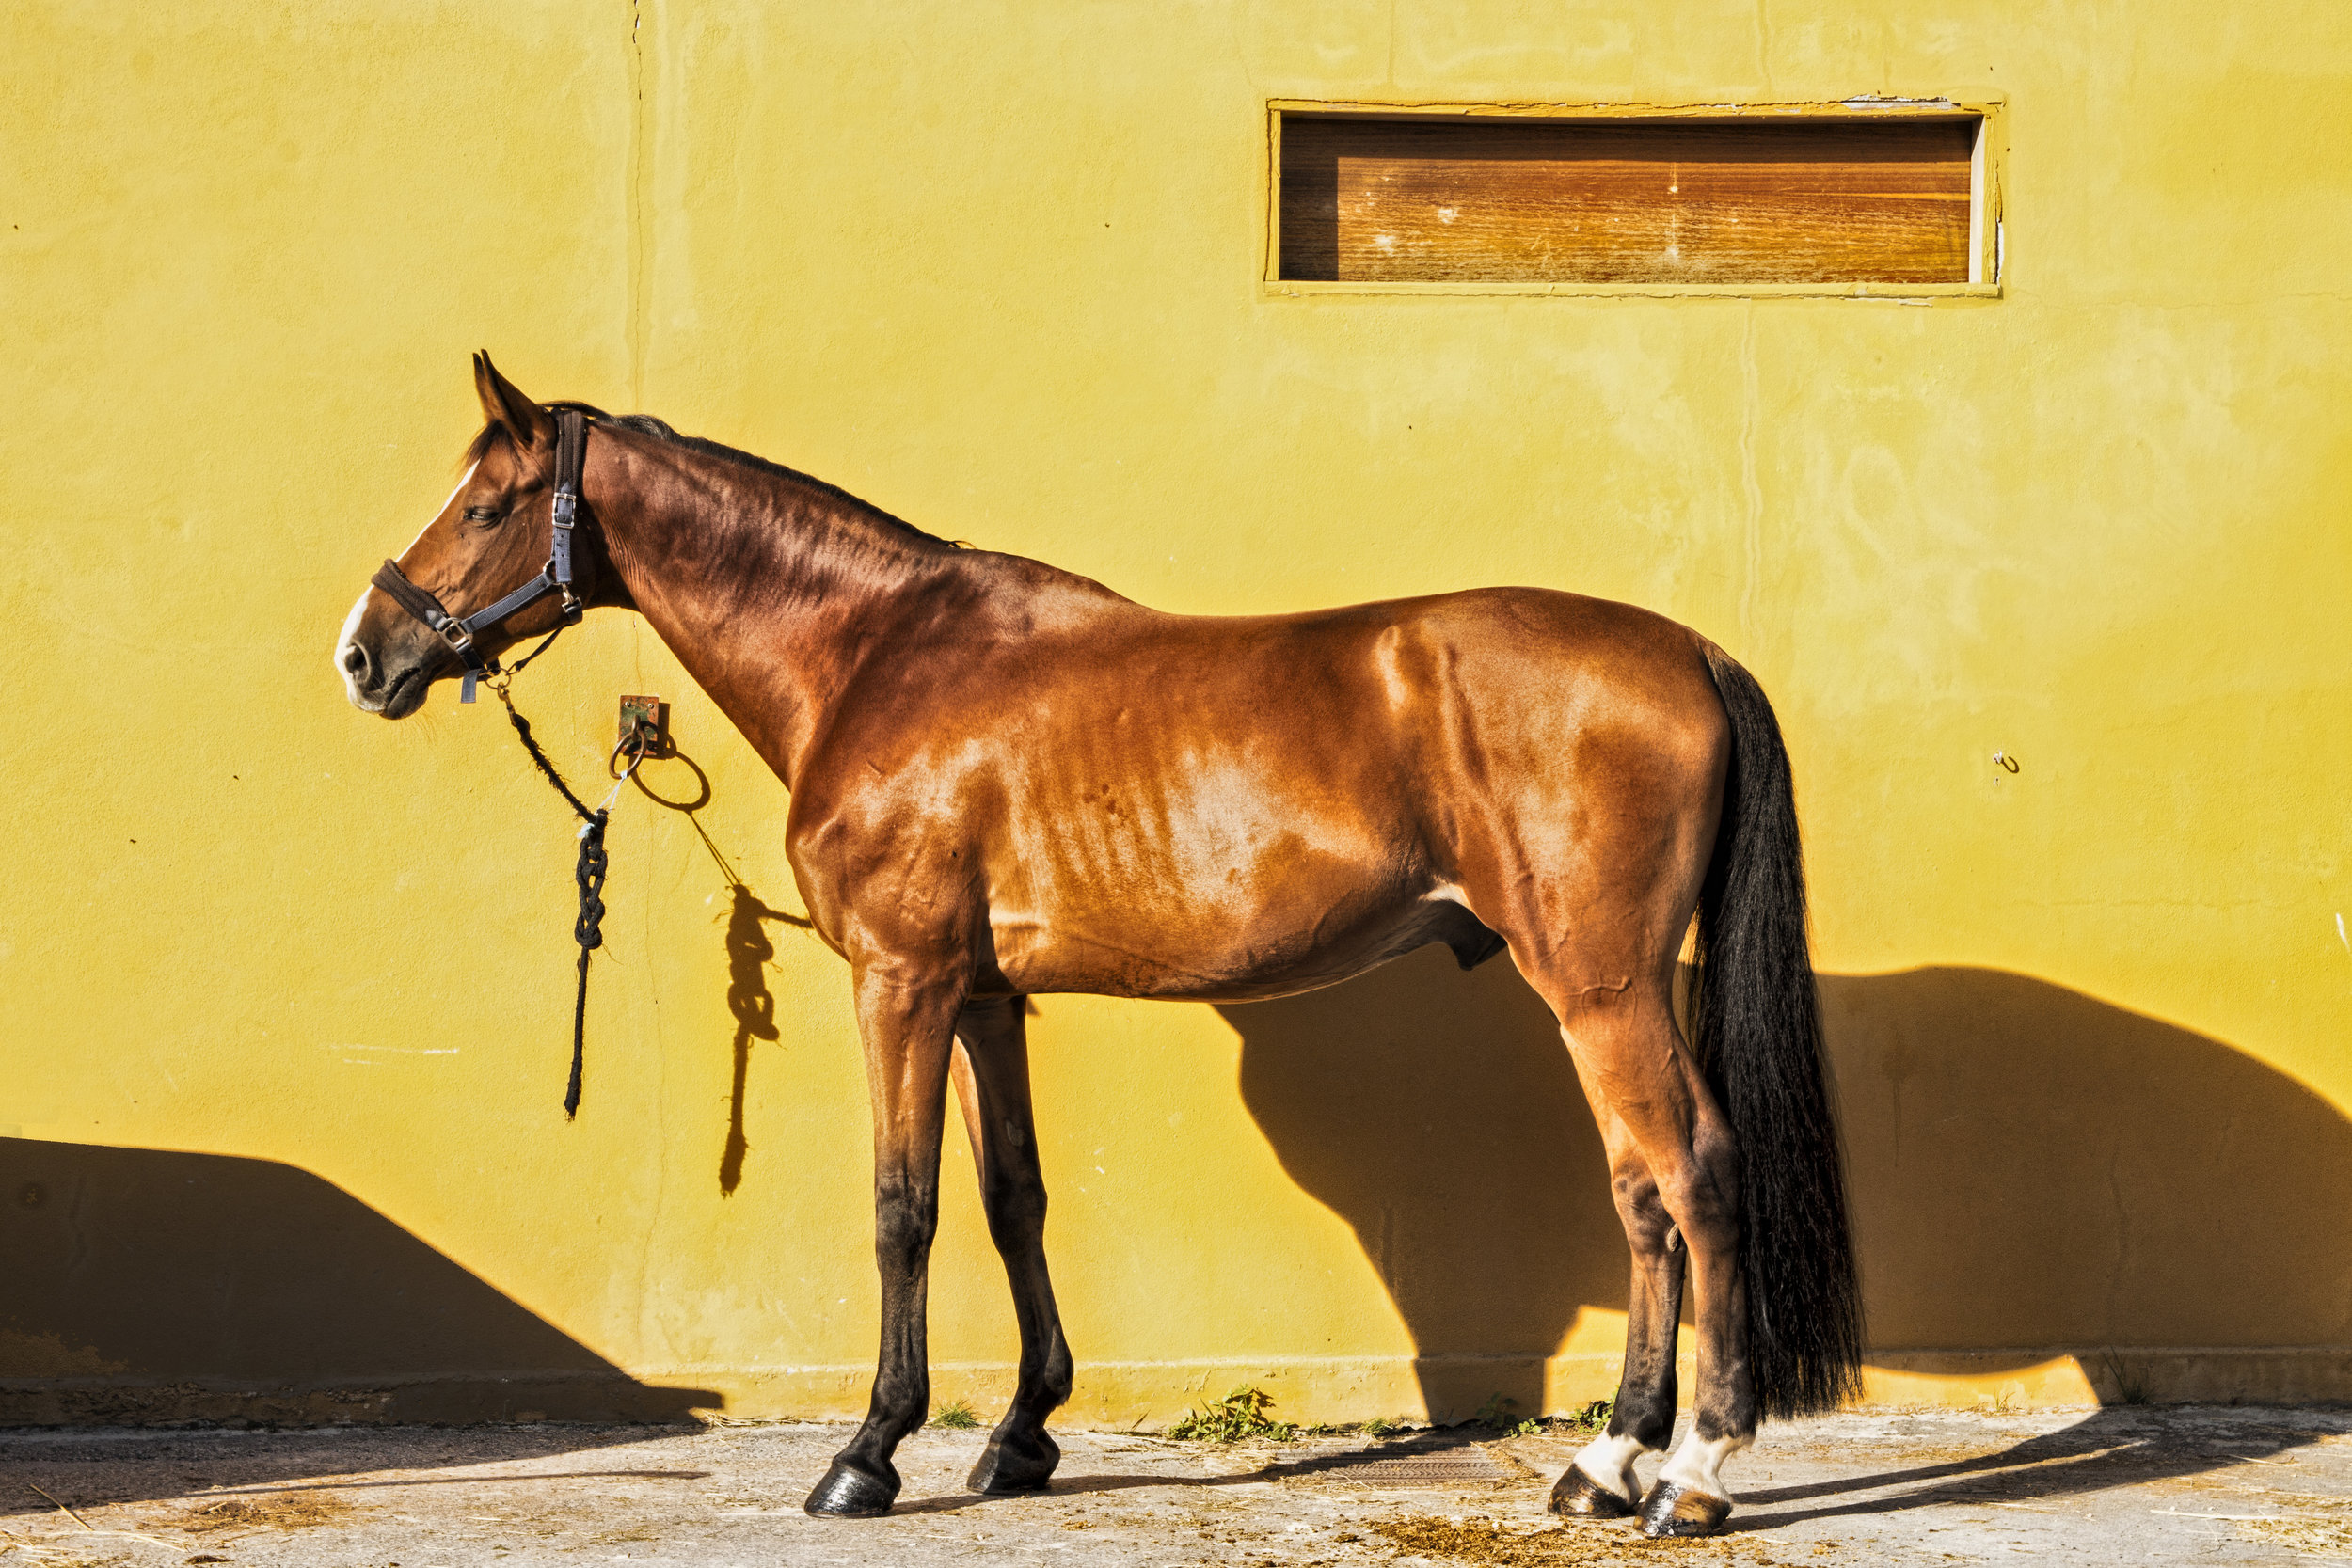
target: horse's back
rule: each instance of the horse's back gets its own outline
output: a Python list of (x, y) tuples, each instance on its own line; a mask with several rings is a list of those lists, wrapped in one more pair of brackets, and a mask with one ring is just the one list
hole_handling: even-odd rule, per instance
[(1279, 733), (1344, 771), (1355, 762), (1386, 773), (1402, 773), (1437, 806), (1451, 813), (1474, 798), (1498, 809), (1544, 810), (1567, 790), (1587, 798), (1602, 787), (1653, 794), (1669, 780), (1719, 772), (1729, 734), (1706, 660), (1706, 641), (1685, 626), (1639, 607), (1552, 590), (1498, 587), (1258, 620), (1194, 623), (1202, 658), (1228, 713)]

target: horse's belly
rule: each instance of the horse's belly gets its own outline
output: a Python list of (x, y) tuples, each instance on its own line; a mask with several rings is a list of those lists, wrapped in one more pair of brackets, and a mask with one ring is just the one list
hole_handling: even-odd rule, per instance
[(1343, 981), (1433, 942), (1449, 945), (1466, 969), (1502, 950), (1503, 941), (1457, 903), (1438, 896), (1393, 899), (1375, 909), (1325, 909), (1317, 918), (1269, 918), (1235, 925), (1204, 911), (1172, 911), (1154, 927), (1105, 910), (1097, 919), (1003, 920), (994, 929), (997, 967), (1013, 990), (1026, 993), (1078, 992), (1165, 999), (1243, 1001), (1290, 995)]
[(1006, 793), (1016, 802), (985, 851), (988, 904), (998, 968), (1022, 990), (1222, 1000), (1284, 994), (1332, 983), (1429, 942), (1460, 905), (1427, 899), (1434, 887), (1419, 816), (1384, 746), (1313, 735), (1283, 744), (1248, 734), (1160, 755), (1137, 738), (1144, 758), (1110, 753), (1068, 767), (1068, 779), (1022, 780)]

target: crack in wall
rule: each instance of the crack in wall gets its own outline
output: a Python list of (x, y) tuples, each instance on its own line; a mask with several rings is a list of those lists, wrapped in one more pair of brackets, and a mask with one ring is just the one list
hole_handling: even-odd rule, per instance
[(627, 217), (628, 233), (627, 321), (626, 325), (631, 407), (644, 407), (644, 374), (647, 341), (647, 295), (649, 289), (649, 256), (647, 181), (647, 109), (642, 34), (644, 0), (628, 0), (628, 78), (632, 102), (628, 159)]
[(2108, 1195), (2115, 1215), (2115, 1255), (2110, 1274), (2106, 1306), (2106, 1338), (2112, 1344), (2122, 1337), (2117, 1324), (2132, 1263), (2131, 1227), (2132, 1217), (2120, 1169), (2124, 1151), (2120, 1142), (2110, 1148), (2106, 1173)]
[(1740, 354), (1742, 386), (1741, 426), (1740, 437), (1740, 482), (1744, 504), (1742, 538), (1743, 574), (1739, 594), (1738, 621), (1744, 647), (1753, 648), (1756, 643), (1756, 601), (1763, 572), (1764, 499), (1758, 476), (1756, 448), (1760, 420), (1758, 372), (1756, 351), (1756, 311), (1752, 304), (1743, 310)]

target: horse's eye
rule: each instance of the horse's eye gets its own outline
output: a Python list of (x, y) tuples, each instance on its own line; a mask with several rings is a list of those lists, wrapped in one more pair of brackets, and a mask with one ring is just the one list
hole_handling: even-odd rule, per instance
[(485, 525), (494, 524), (502, 520), (505, 515), (500, 509), (488, 507), (469, 507), (463, 515), (468, 521)]

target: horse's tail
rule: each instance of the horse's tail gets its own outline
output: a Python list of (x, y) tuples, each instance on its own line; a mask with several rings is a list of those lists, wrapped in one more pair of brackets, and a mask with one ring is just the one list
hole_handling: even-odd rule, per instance
[(1859, 1393), (1863, 1318), (1850, 1235), (1838, 1132), (1824, 1072), (1822, 1030), (1808, 949), (1805, 893), (1789, 763), (1773, 709), (1752, 674), (1709, 642), (1703, 649), (1731, 727), (1732, 752), (1720, 827), (1700, 905), (1692, 1009), (1694, 1049), (1732, 1129), (1740, 1152), (1741, 1224), (1739, 1255), (1746, 1285), (1749, 1363), (1760, 1415), (1782, 1418), (1831, 1409)]

